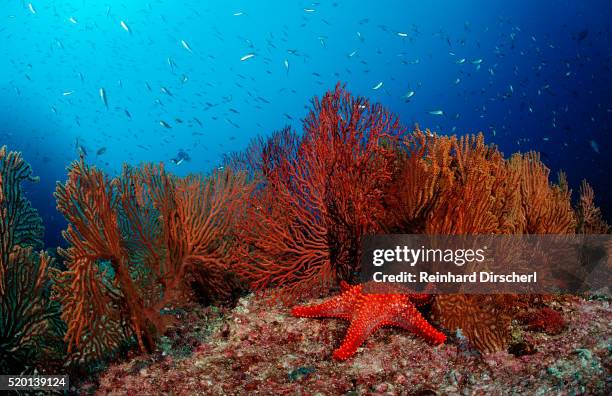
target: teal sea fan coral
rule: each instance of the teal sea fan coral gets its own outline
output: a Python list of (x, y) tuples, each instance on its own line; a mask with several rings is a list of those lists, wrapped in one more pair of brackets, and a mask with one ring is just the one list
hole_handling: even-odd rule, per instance
[(63, 324), (59, 317), (59, 305), (51, 299), (50, 275), (54, 271), (51, 258), (45, 253), (34, 253), (34, 249), (40, 249), (43, 230), (41, 219), (23, 194), (22, 181), (36, 181), (29, 166), (18, 152), (8, 152), (5, 146), (0, 151), (0, 372), (14, 374), (32, 371), (44, 367), (49, 368), (51, 361), (61, 355)]

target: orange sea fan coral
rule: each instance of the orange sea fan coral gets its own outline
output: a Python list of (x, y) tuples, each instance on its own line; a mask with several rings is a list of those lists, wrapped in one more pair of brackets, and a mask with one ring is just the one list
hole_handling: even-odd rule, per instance
[(601, 212), (599, 208), (595, 206), (594, 199), (594, 192), (591, 186), (583, 179), (581, 186), (578, 204), (576, 209), (577, 223), (577, 233), (592, 234), (604, 234), (610, 232), (610, 226), (603, 220)]
[(515, 187), (519, 180), (518, 172), (508, 167), (501, 153), (494, 147), (485, 145), (483, 135), (465, 136), (459, 139), (454, 136), (440, 136), (427, 131), (423, 132), (418, 128), (406, 137), (397, 164), (393, 179), (385, 193), (385, 199), (390, 217), (385, 225), (389, 231), (405, 233), (454, 234), (483, 233), (505, 233), (517, 230), (518, 206), (518, 194)]
[(70, 246), (59, 251), (65, 257), (68, 270), (60, 278), (56, 290), (64, 307), (63, 318), (68, 324), (66, 339), (71, 353), (77, 350), (82, 358), (99, 358), (104, 353), (114, 349), (134, 335), (141, 350), (151, 350), (169, 322), (169, 315), (163, 315), (163, 309), (182, 303), (189, 294), (188, 285), (190, 276), (203, 272), (207, 275), (196, 278), (205, 280), (203, 287), (220, 294), (224, 289), (223, 272), (227, 270), (231, 239), (230, 230), (244, 196), (248, 195), (250, 187), (243, 175), (227, 170), (214, 172), (210, 177), (189, 176), (185, 178), (178, 178), (167, 173), (163, 166), (145, 165), (139, 168), (124, 167), (122, 176), (111, 180), (99, 170), (88, 166), (82, 160), (69, 167), (69, 179), (64, 185), (58, 184), (56, 195), (60, 212), (67, 218), (69, 225), (64, 235)]
[(509, 161), (510, 166), (517, 168), (521, 176), (520, 187), (522, 215), (526, 221), (521, 233), (536, 234), (566, 234), (574, 232), (576, 224), (575, 215), (571, 205), (570, 193), (564, 173), (560, 173), (558, 185), (552, 185), (549, 180), (549, 170), (540, 160), (539, 154), (532, 152), (523, 155), (515, 154)]
[[(517, 154), (507, 161), (494, 146), (486, 146), (482, 135), (457, 137), (438, 136), (429, 132), (424, 133), (418, 129), (405, 140), (405, 151), (401, 153), (395, 177), (385, 197), (391, 216), (389, 224), (394, 232), (438, 234), (502, 234), (545, 233), (564, 234), (574, 232), (575, 218), (571, 205), (569, 189), (562, 174), (558, 186), (549, 183), (549, 171), (540, 161), (537, 153)], [(451, 330), (459, 328), (482, 352), (491, 352), (503, 349), (507, 346), (513, 304), (525, 298), (516, 296), (482, 296), (440, 295), (435, 298), (433, 313), (439, 323)]]
[(509, 305), (504, 301), (498, 301), (504, 296), (462, 295), (441, 295), (436, 297), (432, 309), (434, 318), (440, 322), (444, 327), (454, 332), (459, 329), (479, 351), (487, 353), (506, 349), (510, 335), (509, 330), (512, 317), (509, 311)]

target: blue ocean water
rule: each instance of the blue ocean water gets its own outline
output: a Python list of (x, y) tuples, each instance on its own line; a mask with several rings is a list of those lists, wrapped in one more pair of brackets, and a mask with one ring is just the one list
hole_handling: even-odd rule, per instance
[(29, 197), (45, 219), (47, 245), (61, 245), (60, 230), (65, 226), (52, 197), (56, 182), (66, 179), (66, 166), (84, 152), (87, 161), (114, 175), (124, 162), (165, 161), (174, 173), (206, 172), (219, 165), (224, 154), (245, 148), (250, 139), (259, 134), (266, 135), (289, 124), (299, 131), (311, 98), (333, 88), (337, 82), (345, 83), (350, 91), (387, 105), (407, 125), (417, 124), (444, 134), (484, 133), (488, 142), (496, 143), (506, 155), (519, 151), (538, 150), (554, 173), (564, 169), (575, 192), (584, 177), (595, 187), (597, 202), (610, 220), (612, 196), (610, 192), (612, 103), (611, 86), (611, 35), (612, 3), (606, 0), (578, 1), (346, 1), (237, 1), (161, 0), (144, 1), (96, 0), (0, 0), (0, 143), (22, 152), (42, 181), (27, 187)]

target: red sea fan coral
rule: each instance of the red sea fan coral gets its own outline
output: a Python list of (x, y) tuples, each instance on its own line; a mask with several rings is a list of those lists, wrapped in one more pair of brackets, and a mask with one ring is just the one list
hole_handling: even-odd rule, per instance
[[(268, 145), (262, 151), (262, 171), (265, 181), (253, 198), (239, 236), (246, 245), (237, 257), (240, 274), (250, 281), (255, 290), (277, 285), (287, 296), (294, 297), (304, 293), (310, 294), (327, 288), (339, 280), (353, 280), (359, 268), (360, 240), (365, 233), (379, 231), (379, 220), (385, 211), (382, 202), (384, 186), (390, 181), (398, 137), (404, 133), (396, 118), (379, 105), (370, 103), (364, 98), (352, 96), (338, 85), (336, 89), (313, 101), (313, 107), (304, 122), (304, 133), (298, 145)], [(287, 147), (298, 147), (294, 150), (283, 150)]]
[(549, 307), (545, 307), (536, 311), (530, 312), (524, 315), (520, 318), (530, 331), (542, 331), (550, 335), (555, 335), (561, 333), (566, 326), (566, 322), (561, 313)]

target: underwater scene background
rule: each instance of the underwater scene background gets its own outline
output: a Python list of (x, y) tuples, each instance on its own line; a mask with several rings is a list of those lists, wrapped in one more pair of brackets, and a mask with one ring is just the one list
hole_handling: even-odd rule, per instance
[[(0, 29), (2, 142), (23, 153), (42, 181), (27, 187), (27, 193), (45, 220), (45, 242), (54, 246), (63, 243), (59, 232), (65, 226), (52, 197), (56, 181), (64, 179), (66, 166), (83, 150), (89, 163), (116, 174), (124, 162), (165, 161), (174, 173), (206, 172), (221, 164), (223, 154), (244, 149), (250, 139), (290, 125), (299, 132), (310, 99), (343, 82), (352, 93), (383, 103), (407, 125), (417, 124), (443, 134), (484, 132), (486, 141), (497, 144), (504, 153), (538, 150), (553, 173), (564, 170), (574, 191), (584, 177), (593, 185), (604, 214), (612, 212), (609, 190), (611, 105), (610, 84), (610, 20), (612, 8), (608, 1), (521, 1), (513, 2), (449, 1), (317, 2), (267, 1), (263, 2), (185, 1), (70, 1), (35, 2), (3, 0)], [(176, 166), (171, 163), (183, 150), (190, 158)], [(106, 105), (99, 95), (104, 89)]]
[[(496, 394), (609, 394), (612, 338), (609, 280), (611, 244), (587, 251), (580, 243), (576, 273), (569, 277), (578, 284), (596, 273), (588, 260), (593, 253), (604, 263), (597, 289), (573, 294), (468, 294), (420, 293), (395, 285), (359, 284), (363, 238), (371, 234), (513, 234), (596, 235), (610, 242), (612, 212), (610, 138), (612, 115), (610, 2), (530, 1), (358, 1), (302, 2), (286, 1), (0, 1), (0, 117), (0, 240), (0, 374), (69, 374), (69, 394)], [(542, 252), (529, 263), (544, 275), (559, 270), (554, 252)]]

